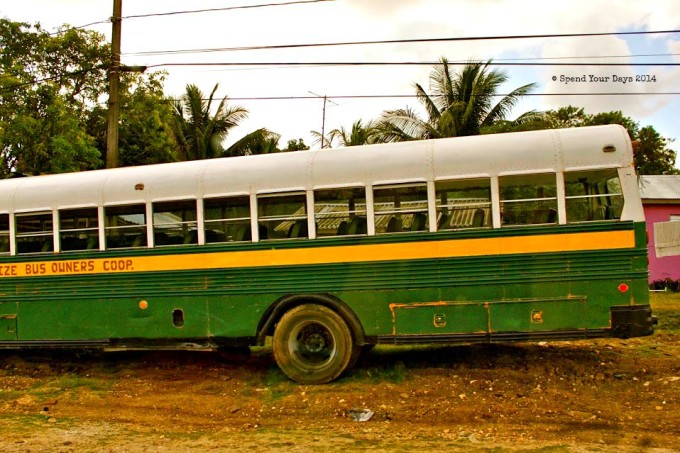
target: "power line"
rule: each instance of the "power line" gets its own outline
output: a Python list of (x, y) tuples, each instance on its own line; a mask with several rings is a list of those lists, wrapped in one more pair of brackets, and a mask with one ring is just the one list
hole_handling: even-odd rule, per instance
[[(286, 6), (302, 4), (326, 2), (336, 0), (299, 0), (297, 1), (293, 1), (278, 3), (272, 3), (253, 5), (247, 5), (228, 7), (193, 10), (186, 10), (158, 13), (140, 14), (136, 15), (122, 16), (121, 19), (133, 19), (165, 16), (186, 14), (210, 12), (226, 11), (244, 9), (250, 9), (266, 7), (281, 6)], [(61, 34), (70, 30), (81, 29), (95, 25), (111, 23), (112, 22), (111, 17), (103, 20), (97, 21), (82, 25), (69, 27), (49, 34), (51, 36)]]
[(65, 33), (72, 30), (82, 29), (95, 25), (111, 23), (111, 19), (109, 17), (109, 19), (93, 22), (86, 24), (78, 26), (71, 26), (61, 30), (47, 34), (50, 36), (53, 36)]
[(300, 0), (298, 1), (293, 1), (278, 3), (272, 3), (253, 5), (246, 5), (229, 7), (192, 10), (187, 10), (159, 13), (154, 13), (124, 16), (121, 19), (134, 19), (141, 18), (165, 16), (198, 13), (211, 12), (226, 11), (244, 9), (250, 9), (266, 7), (281, 6), (285, 6), (333, 1), (336, 0)]
[[(424, 66), (434, 66), (442, 63), (439, 61), (430, 61), (372, 62), (348, 62), (343, 62), (175, 62), (152, 64), (146, 65), (147, 68), (175, 66), (285, 66)], [(639, 63), (586, 62), (500, 62), (492, 61), (489, 66), (527, 66), (550, 67), (582, 67), (587, 66), (610, 67), (669, 67), (680, 66), (680, 63), (657, 62)], [(449, 65), (458, 66), (468, 65), (471, 62), (448, 62)]]
[[(398, 65), (439, 65), (442, 61), (422, 61), (418, 62), (296, 62), (276, 62), (272, 63), (258, 62), (177, 62), (159, 63), (145, 66), (149, 68), (156, 67), (185, 66), (228, 66), (230, 71), (247, 70), (294, 69), (301, 67), (311, 68), (315, 67), (338, 66)], [(599, 55), (581, 56), (518, 58), (492, 59), (490, 65), (505, 66), (613, 66), (617, 65), (624, 66), (669, 66), (680, 65), (680, 63), (665, 63), (661, 62), (639, 63), (601, 63), (595, 62), (573, 63), (529, 63), (537, 61), (572, 60), (582, 59), (625, 58), (664, 57), (680, 56), (680, 53), (658, 53), (654, 54), (612, 55)], [(447, 62), (451, 65), (464, 65), (470, 62)], [(242, 69), (231, 69), (236, 66), (242, 66)]]
[[(546, 97), (583, 96), (679, 96), (680, 92), (654, 92), (652, 93), (644, 92), (575, 92), (573, 93), (532, 93), (521, 95), (524, 97)], [(319, 100), (319, 96), (305, 95), (299, 96), (266, 96), (238, 97), (226, 96), (227, 101), (294, 101)], [(325, 96), (328, 100), (337, 99), (341, 100), (372, 99), (415, 99), (420, 96), (413, 94), (379, 94), (375, 95), (329, 95)], [(166, 102), (174, 102), (182, 98), (167, 98)], [(489, 95), (493, 97), (504, 97), (510, 94), (499, 94)], [(200, 100), (207, 101), (212, 100), (209, 98), (203, 98)], [(428, 97), (438, 97), (429, 93)]]
[(540, 34), (534, 35), (510, 35), (463, 37), (425, 38), (369, 41), (359, 41), (316, 43), (306, 43), (275, 45), (257, 46), (226, 47), (220, 48), (185, 49), (162, 51), (150, 51), (126, 53), (125, 55), (132, 56), (166, 55), (171, 54), (200, 53), (226, 52), (252, 50), (267, 50), (300, 48), (321, 47), (367, 45), (443, 42), (455, 42), (472, 41), (552, 38), (583, 37), (640, 35), (680, 33), (680, 30), (657, 30), (652, 31), (607, 32), (597, 33)]
[[(523, 94), (522, 97), (565, 96), (640, 96), (663, 95), (680, 95), (680, 92), (655, 92), (651, 93), (645, 92), (585, 92), (563, 93), (533, 93)], [(318, 96), (303, 95), (301, 96), (272, 96), (250, 97), (227, 97), (227, 101), (267, 101), (290, 100), (319, 100)], [(331, 99), (375, 99), (398, 98), (418, 98), (418, 95), (412, 94), (379, 94), (377, 95), (327, 95), (326, 98)], [(511, 93), (499, 94), (490, 95), (496, 97), (502, 97), (509, 96)], [(429, 97), (437, 97), (430, 93)], [(178, 99), (171, 98), (173, 101)]]
[(514, 58), (507, 58), (493, 59), (493, 61), (522, 61), (545, 60), (577, 59), (594, 58), (632, 58), (655, 57), (667, 57), (680, 55), (680, 53), (657, 53), (653, 54), (641, 54), (619, 55), (601, 55), (579, 56), (548, 57), (536, 57)]

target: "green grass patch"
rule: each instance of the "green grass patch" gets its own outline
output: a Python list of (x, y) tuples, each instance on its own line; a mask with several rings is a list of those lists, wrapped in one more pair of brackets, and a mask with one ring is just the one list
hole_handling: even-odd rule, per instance
[(288, 378), (278, 367), (275, 366), (268, 369), (265, 378), (265, 383), (268, 390), (267, 395), (271, 400), (276, 400), (292, 394), (294, 392), (297, 385)]
[(379, 363), (371, 366), (364, 366), (357, 368), (349, 373), (346, 380), (351, 380), (355, 379), (359, 381), (367, 381), (373, 383), (383, 382), (400, 383), (404, 381), (408, 375), (408, 370), (404, 362), (399, 360), (394, 362)]
[(17, 399), (26, 394), (26, 392), (25, 391), (13, 390), (4, 390), (4, 389), (0, 391), (0, 403), (4, 403), (17, 400)]
[(658, 319), (658, 323), (657, 330), (668, 333), (680, 333), (680, 293), (666, 292), (652, 292), (650, 295), (650, 302), (652, 307), (653, 313)]
[(85, 377), (75, 374), (67, 374), (45, 383), (38, 383), (27, 390), (24, 394), (29, 394), (41, 399), (50, 399), (60, 397), (66, 392), (72, 392), (72, 397), (76, 397), (79, 389), (87, 389), (94, 392), (101, 392), (108, 391), (112, 386), (114, 381), (108, 378), (102, 379), (99, 378)]

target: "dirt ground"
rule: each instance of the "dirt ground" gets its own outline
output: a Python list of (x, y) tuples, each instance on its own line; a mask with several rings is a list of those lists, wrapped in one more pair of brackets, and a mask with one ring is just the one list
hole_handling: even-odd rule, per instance
[[(486, 451), (655, 452), (680, 451), (680, 294), (654, 298), (652, 302), (661, 323), (655, 336), (625, 340), (607, 339), (589, 341), (487, 345), (407, 347), (377, 347), (363, 357), (355, 369), (333, 384), (306, 387), (289, 381), (276, 367), (269, 348), (256, 349), (249, 355), (200, 351), (110, 352), (65, 351), (0, 352), (0, 452), (55, 452), (312, 451)], [(367, 409), (373, 413), (368, 421), (353, 421), (353, 415)]]

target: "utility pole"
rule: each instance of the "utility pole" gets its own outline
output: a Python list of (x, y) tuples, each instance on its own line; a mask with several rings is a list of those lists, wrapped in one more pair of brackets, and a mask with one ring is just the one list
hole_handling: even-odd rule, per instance
[(118, 167), (118, 142), (119, 140), (118, 127), (120, 112), (120, 99), (119, 92), (120, 70), (121, 25), (122, 17), (122, 0), (113, 0), (112, 30), (111, 59), (111, 64), (109, 70), (109, 88), (107, 141), (106, 164), (106, 168), (114, 168)]
[(324, 148), (325, 134), (325, 123), (326, 105), (327, 99), (326, 95), (323, 96), (323, 100), (322, 121), (322, 132), (321, 130), (322, 138), (321, 146), (322, 150)]
[(326, 106), (327, 102), (330, 102), (337, 105), (336, 103), (331, 100), (328, 99), (326, 95), (322, 96), (313, 92), (309, 91), (307, 91), (311, 94), (317, 97), (323, 98), (322, 122), (321, 139), (321, 148), (322, 150), (325, 146), (326, 142), (325, 133), (325, 126)]

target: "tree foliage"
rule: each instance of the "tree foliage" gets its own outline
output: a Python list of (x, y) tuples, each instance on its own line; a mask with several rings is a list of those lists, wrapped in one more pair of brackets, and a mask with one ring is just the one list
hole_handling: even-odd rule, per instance
[[(173, 120), (172, 103), (163, 92), (164, 72), (155, 72), (150, 74), (123, 73), (120, 81), (121, 93), (120, 100), (119, 143), (119, 162), (121, 166), (133, 166), (177, 161), (175, 142), (171, 126)], [(93, 109), (87, 126), (88, 132), (96, 138), (98, 147), (104, 157), (106, 152), (108, 111), (106, 106), (99, 105)]]
[(226, 96), (219, 101), (215, 108), (212, 103), (217, 102), (214, 96), (220, 84), (216, 84), (208, 97), (194, 84), (187, 84), (185, 94), (173, 104), (173, 130), (178, 148), (178, 157), (182, 160), (192, 160), (222, 157), (225, 151), (223, 143), (229, 131), (247, 117), (248, 112), (245, 108), (238, 106), (228, 106)]
[(634, 163), (638, 173), (645, 175), (670, 174), (678, 174), (675, 164), (677, 153), (669, 147), (673, 140), (661, 136), (651, 125), (640, 127), (639, 123), (626, 116), (620, 111), (603, 112), (595, 114), (587, 114), (582, 107), (567, 106), (554, 110), (550, 110), (534, 116), (528, 121), (524, 123), (516, 123), (511, 126), (500, 124), (492, 132), (511, 132), (531, 130), (576, 127), (612, 124), (618, 124), (624, 127), (635, 144), (634, 149)]
[(446, 58), (441, 58), (440, 63), (434, 67), (430, 75), (430, 86), (429, 93), (418, 83), (414, 84), (417, 97), (427, 113), (427, 118), (423, 119), (413, 110), (409, 108), (386, 111), (377, 125), (380, 132), (380, 141), (398, 141), (474, 135), (478, 135), (484, 130), (505, 119), (521, 97), (534, 90), (535, 84), (528, 84), (512, 90), (509, 94), (498, 98), (499, 87), (509, 79), (505, 73), (497, 69), (490, 69), (491, 62), (469, 62), (458, 72), (454, 71)]
[[(0, 177), (7, 177), (13, 172), (28, 174), (56, 173), (101, 168), (106, 147), (107, 107), (107, 67), (110, 56), (110, 47), (102, 35), (92, 31), (65, 27), (56, 34), (47, 33), (40, 26), (0, 19)], [(175, 160), (172, 136), (169, 132), (171, 106), (163, 94), (163, 73), (140, 74), (123, 73), (121, 77), (121, 93), (120, 152), (122, 165), (134, 165)]]
[(278, 143), (281, 135), (262, 128), (246, 135), (227, 148), (223, 154), (226, 156), (237, 156), (263, 154), (269, 154), (279, 152)]
[(373, 121), (365, 123), (360, 119), (353, 123), (351, 128), (348, 132), (343, 126), (339, 129), (334, 129), (330, 131), (328, 137), (330, 143), (337, 140), (340, 146), (348, 147), (375, 143), (378, 138), (379, 131)]
[(14, 171), (29, 174), (52, 173), (81, 170), (95, 168), (101, 164), (101, 156), (94, 139), (86, 130), (87, 114), (94, 100), (98, 99), (105, 90), (105, 73), (101, 68), (108, 50), (102, 36), (90, 31), (78, 30), (69, 30), (57, 35), (51, 35), (42, 30), (38, 24), (32, 25), (0, 19), (0, 139), (0, 176), (5, 177)]
[(310, 148), (304, 142), (302, 138), (300, 138), (296, 140), (290, 140), (287, 142), (287, 146), (285, 150), (283, 151), (288, 151), (309, 150)]

